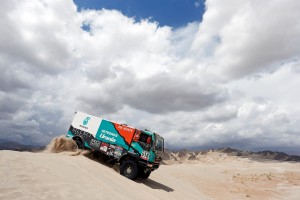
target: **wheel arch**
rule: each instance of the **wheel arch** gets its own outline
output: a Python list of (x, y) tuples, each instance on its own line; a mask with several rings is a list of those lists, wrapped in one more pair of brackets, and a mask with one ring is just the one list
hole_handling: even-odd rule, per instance
[(128, 160), (132, 160), (136, 162), (138, 162), (139, 158), (139, 157), (138, 155), (133, 153), (128, 152), (124, 154), (118, 159), (119, 164), (120, 163), (122, 163), (124, 161)]
[(80, 141), (82, 146), (80, 147), (82, 148), (86, 147), (85, 146), (83, 137), (79, 136), (73, 136), (72, 138), (76, 143), (78, 145), (76, 141), (77, 140), (79, 140)]

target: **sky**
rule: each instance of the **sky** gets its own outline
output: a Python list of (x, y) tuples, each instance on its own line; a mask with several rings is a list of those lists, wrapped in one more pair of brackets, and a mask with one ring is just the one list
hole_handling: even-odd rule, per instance
[(45, 145), (55, 137), (66, 134), (76, 111), (80, 111), (142, 129), (146, 128), (158, 133), (165, 138), (165, 147), (172, 148), (206, 149), (229, 146), (233, 148), (256, 151), (265, 150), (282, 151), (300, 155), (300, 105), (300, 60), (300, 0), (269, 0), (265, 1), (251, 0), (208, 0), (204, 1), (190, 0), (141, 1), (127, 0), (119, 1), (63, 0), (13, 0), (9, 1), (1, 0), (0, 17), (0, 141), (12, 141), (24, 144)]
[(90, 9), (100, 10), (102, 9), (117, 10), (128, 17), (133, 17), (137, 20), (147, 19), (152, 22), (157, 22), (161, 26), (170, 26), (174, 28), (177, 28), (181, 26), (186, 26), (186, 24), (194, 21), (201, 22), (205, 7), (204, 4), (204, 0), (151, 0), (153, 1), (145, 0), (74, 0), (74, 2), (77, 6), (78, 11)]

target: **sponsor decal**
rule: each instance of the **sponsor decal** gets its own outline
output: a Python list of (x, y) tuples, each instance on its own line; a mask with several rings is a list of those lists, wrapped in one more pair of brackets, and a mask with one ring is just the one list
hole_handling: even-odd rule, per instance
[(109, 144), (102, 142), (100, 148), (101, 151), (106, 152), (107, 152), (107, 151)]
[(86, 117), (83, 121), (82, 123), (85, 127), (87, 125), (90, 119), (90, 117)]
[(114, 126), (117, 131), (120, 135), (125, 141), (126, 144), (129, 145), (131, 143), (135, 129), (127, 126), (125, 125), (114, 123), (113, 124)]
[(100, 138), (102, 138), (110, 142), (115, 143), (116, 141), (116, 137), (117, 137), (119, 136), (115, 133), (113, 133), (109, 131), (105, 130), (101, 130)]
[(85, 129), (88, 129), (88, 127), (81, 125), (78, 126)]
[(140, 157), (141, 158), (145, 160), (148, 160), (149, 154), (149, 152), (147, 151), (143, 151)]
[(91, 139), (90, 144), (90, 146), (95, 148), (98, 149), (99, 149), (101, 142), (97, 140), (93, 139)]
[(123, 149), (122, 147), (118, 146), (117, 145), (114, 152), (114, 156), (118, 158), (122, 155)]
[(107, 153), (106, 154), (110, 156), (113, 156), (114, 154), (114, 153), (116, 146), (111, 144), (111, 146), (110, 144), (107, 150)]

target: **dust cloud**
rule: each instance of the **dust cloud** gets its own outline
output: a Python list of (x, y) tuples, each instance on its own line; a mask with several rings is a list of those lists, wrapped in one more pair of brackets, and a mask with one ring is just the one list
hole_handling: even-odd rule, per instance
[(62, 136), (56, 137), (52, 139), (52, 140), (47, 146), (44, 152), (47, 153), (60, 153), (71, 156), (84, 156), (89, 158), (93, 160), (98, 160), (103, 158), (99, 152), (85, 149), (78, 149), (78, 147), (76, 143), (73, 139), (67, 137), (63, 135)]
[(59, 137), (52, 138), (54, 139), (50, 142), (51, 143), (47, 145), (46, 150), (48, 152), (52, 153), (69, 152), (77, 152), (78, 150), (78, 149), (77, 145), (75, 141), (64, 136), (59, 136)]

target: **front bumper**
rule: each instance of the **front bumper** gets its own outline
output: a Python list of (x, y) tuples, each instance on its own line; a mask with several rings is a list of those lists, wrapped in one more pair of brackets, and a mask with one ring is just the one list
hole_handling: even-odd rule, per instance
[(141, 165), (145, 170), (149, 171), (153, 171), (159, 168), (160, 164), (161, 163), (156, 163), (148, 162), (141, 160), (139, 162), (140, 167)]

